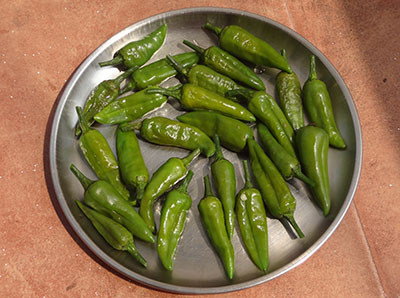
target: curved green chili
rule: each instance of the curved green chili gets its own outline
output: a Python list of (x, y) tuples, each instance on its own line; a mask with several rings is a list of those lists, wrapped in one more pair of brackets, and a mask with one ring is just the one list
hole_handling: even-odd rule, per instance
[(247, 251), (253, 261), (261, 271), (266, 271), (269, 264), (268, 239), (268, 230), (266, 213), (263, 200), (259, 190), (253, 187), (250, 178), (250, 172), (247, 160), (243, 160), (243, 164), (245, 173), (245, 187), (236, 195), (236, 213), (239, 225), (241, 235)]
[(198, 207), (203, 224), (208, 236), (221, 259), (229, 279), (233, 279), (234, 269), (234, 250), (226, 230), (223, 208), (219, 199), (212, 194), (208, 175), (204, 177), (205, 189), (205, 197), (199, 201)]
[(196, 149), (184, 158), (180, 159), (174, 157), (169, 159), (162, 165), (157, 170), (152, 176), (150, 181), (145, 189), (143, 197), (140, 206), (139, 213), (153, 233), (155, 232), (155, 227), (153, 209), (153, 205), (157, 198), (163, 194), (174, 185), (186, 176), (188, 171), (187, 168), (192, 161), (200, 154), (200, 149)]
[(264, 82), (248, 67), (235, 57), (230, 54), (224, 50), (216, 46), (212, 46), (206, 49), (204, 49), (184, 39), (183, 43), (191, 48), (200, 54), (200, 58), (203, 63), (218, 72), (229, 77), (234, 80), (256, 90), (265, 90)]
[(144, 221), (140, 216), (132, 205), (121, 197), (120, 195), (111, 184), (103, 180), (93, 181), (84, 176), (74, 165), (71, 165), (70, 169), (80, 182), (85, 189), (84, 198), (85, 204), (106, 216), (111, 218), (121, 224), (131, 232), (136, 237), (145, 241), (153, 243), (155, 242), (154, 236), (149, 229)]
[(345, 149), (346, 145), (337, 127), (335, 120), (330, 97), (327, 89), (325, 83), (317, 78), (315, 62), (315, 56), (311, 56), (310, 61), (310, 72), (309, 77), (303, 88), (303, 97), (306, 109), (310, 117), (312, 122), (314, 122), (316, 126), (323, 128), (329, 135), (329, 144), (340, 149)]
[(263, 40), (253, 35), (243, 28), (236, 25), (231, 25), (227, 26), (222, 29), (215, 26), (207, 22), (204, 27), (212, 31), (218, 35), (220, 47), (239, 58), (248, 61), (257, 65), (261, 65), (280, 69), (290, 73), (292, 72), (289, 64), (273, 47)]
[(243, 151), (246, 146), (248, 138), (253, 138), (253, 132), (251, 128), (241, 121), (223, 115), (215, 112), (207, 111), (196, 111), (183, 114), (177, 117), (178, 120), (197, 127), (206, 133), (210, 138), (217, 134), (220, 139), (221, 145), (230, 150), (237, 152)]
[(232, 163), (228, 160), (224, 158), (221, 148), (218, 135), (214, 135), (214, 142), (216, 147), (215, 158), (214, 162), (211, 164), (211, 168), (212, 176), (218, 197), (220, 198), (223, 208), (225, 216), (225, 223), (229, 238), (232, 239), (233, 237), (235, 221), (235, 214), (234, 210), (235, 206), (236, 182), (235, 168)]
[[(290, 73), (284, 72), (286, 71), (282, 71), (277, 75), (275, 84), (280, 104), (282, 109), (294, 130), (296, 130), (304, 126), (303, 106), (302, 104), (301, 85), (299, 80), (297, 76), (294, 72)], [(287, 60), (286, 51), (283, 49), (281, 52), (283, 57)]]
[(178, 100), (184, 109), (189, 110), (211, 110), (239, 120), (247, 121), (249, 122), (257, 120), (252, 113), (238, 103), (217, 94), (211, 91), (193, 84), (185, 84), (166, 89), (167, 88), (153, 88), (147, 91), (149, 93), (159, 93), (170, 96)]
[(112, 65), (112, 66), (123, 65), (128, 68), (135, 66), (141, 66), (147, 62), (152, 56), (161, 46), (165, 39), (167, 31), (167, 26), (168, 25), (164, 24), (157, 29), (140, 40), (134, 41), (129, 43), (120, 49), (114, 54), (114, 58), (111, 60), (99, 63), (101, 67)]
[(147, 267), (147, 262), (140, 254), (135, 246), (133, 237), (131, 233), (123, 226), (117, 222), (86, 206), (77, 199), (75, 202), (81, 210), (92, 223), (95, 228), (99, 233), (106, 241), (109, 244), (115, 249), (123, 251), (128, 251), (142, 266)]
[(325, 217), (329, 214), (331, 205), (329, 180), (328, 171), (328, 160), (329, 138), (328, 134), (321, 128), (313, 126), (306, 126), (299, 130), (296, 135), (296, 142), (299, 154), (299, 157), (305, 172), (315, 183), (311, 188), (313, 197), (322, 210)]
[(178, 188), (169, 192), (167, 196), (161, 212), (160, 226), (157, 239), (157, 251), (164, 268), (171, 271), (173, 268), (174, 257), (178, 242), (183, 232), (187, 212), (192, 204), (192, 200), (187, 192), (187, 188), (193, 176), (193, 172), (189, 169), (187, 176)]

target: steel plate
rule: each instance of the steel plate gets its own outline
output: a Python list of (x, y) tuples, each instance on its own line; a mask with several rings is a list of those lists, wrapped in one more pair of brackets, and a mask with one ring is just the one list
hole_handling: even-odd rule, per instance
[[(306, 260), (326, 241), (338, 226), (350, 205), (356, 189), (361, 169), (362, 144), (360, 124), (354, 103), (346, 86), (339, 74), (325, 56), (309, 42), (292, 30), (278, 23), (264, 17), (238, 10), (206, 7), (185, 9), (163, 13), (146, 19), (130, 26), (115, 35), (104, 43), (82, 62), (67, 83), (58, 102), (52, 125), (50, 144), (50, 167), (52, 180), (60, 206), (71, 226), (91, 251), (112, 268), (129, 278), (152, 287), (168, 291), (184, 293), (218, 293), (238, 290), (263, 283), (283, 274)], [(73, 129), (77, 121), (75, 106), (82, 106), (89, 92), (103, 80), (117, 77), (118, 69), (111, 67), (100, 68), (97, 63), (110, 59), (115, 51), (130, 41), (140, 39), (164, 23), (168, 24), (167, 38), (163, 46), (152, 58), (150, 62), (162, 58), (167, 54), (175, 54), (190, 50), (181, 43), (183, 39), (195, 40), (199, 45), (206, 47), (216, 43), (216, 37), (201, 28), (207, 20), (217, 25), (237, 24), (269, 42), (275, 49), (287, 49), (289, 62), (303, 85), (308, 75), (309, 55), (314, 54), (317, 58), (317, 71), (320, 78), (325, 81), (331, 95), (336, 119), (348, 147), (345, 151), (329, 149), (329, 174), (331, 185), (332, 208), (329, 216), (325, 218), (310, 198), (303, 184), (293, 180), (289, 185), (297, 200), (296, 219), (307, 237), (297, 240), (290, 228), (282, 225), (278, 220), (269, 218), (270, 266), (267, 274), (262, 274), (249, 259), (240, 240), (237, 226), (233, 241), (235, 252), (235, 274), (232, 281), (228, 281), (221, 263), (207, 238), (200, 221), (197, 205), (203, 194), (202, 177), (210, 172), (209, 168), (210, 162), (204, 157), (197, 159), (191, 167), (195, 174), (189, 188), (193, 201), (183, 237), (178, 247), (174, 270), (170, 272), (164, 270), (158, 258), (155, 246), (136, 240), (138, 249), (148, 261), (148, 268), (144, 269), (127, 253), (114, 250), (98, 234), (76, 206), (74, 200), (83, 198), (83, 190), (78, 181), (69, 170), (70, 163), (74, 163), (91, 178), (96, 178), (84, 160), (78, 147), (78, 141), (74, 138)], [(187, 155), (187, 150), (156, 146), (139, 140), (149, 171), (153, 172), (170, 157)], [(240, 160), (244, 157), (225, 150), (225, 157), (235, 164), (237, 176), (237, 190), (243, 187), (243, 171)], [(270, 94), (274, 94), (274, 80), (277, 70), (266, 70), (261, 76)], [(111, 147), (115, 150), (115, 126), (96, 126), (110, 142)], [(172, 101), (154, 114), (173, 118), (183, 112), (174, 108)], [(156, 220), (158, 224), (161, 204), (159, 200), (155, 208)], [(173, 79), (163, 83), (168, 87), (177, 82)]]

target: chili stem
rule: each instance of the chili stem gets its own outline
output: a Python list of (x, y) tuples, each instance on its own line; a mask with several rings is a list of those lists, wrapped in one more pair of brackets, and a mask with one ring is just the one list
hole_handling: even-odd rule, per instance
[(223, 159), (224, 159), (224, 158), (221, 147), (220, 142), (219, 136), (216, 134), (214, 137), (215, 149), (216, 147), (215, 156), (215, 161), (217, 161)]
[(172, 56), (168, 55), (166, 57), (167, 59), (172, 65), (178, 73), (186, 77), (188, 76), (188, 70), (185, 68), (175, 60)]
[(146, 91), (146, 93), (150, 94), (157, 93), (167, 96), (170, 96), (178, 100), (180, 100), (182, 96), (181, 92), (182, 88), (182, 84), (177, 84), (179, 85), (169, 88), (151, 88)]
[(114, 66), (119, 65), (123, 63), (123, 58), (120, 56), (116, 56), (116, 57), (112, 59), (107, 61), (101, 62), (99, 64), (100, 67), (109, 66)]
[(183, 43), (188, 46), (195, 51), (201, 55), (204, 53), (205, 49), (202, 48), (198, 46), (187, 40), (184, 40)]
[(116, 78), (114, 79), (114, 83), (118, 85), (119, 86), (122, 82), (124, 80), (129, 77), (132, 73), (138, 69), (138, 66), (134, 66), (123, 73)]
[(309, 80), (317, 80), (316, 68), (316, 64), (315, 57), (313, 54), (310, 58), (310, 69)]
[(217, 35), (219, 36), (222, 30), (222, 29), (216, 26), (211, 24), (212, 23), (206, 22), (206, 25), (205, 23), (204, 28), (212, 31)]
[(295, 170), (294, 172), (294, 176), (299, 179), (301, 180), (312, 187), (316, 186), (315, 185), (314, 181), (313, 181), (300, 171), (299, 170)]
[(243, 160), (243, 164), (245, 175), (245, 188), (248, 189), (253, 187), (253, 185), (251, 181), (251, 177), (250, 172), (249, 165), (247, 160)]
[(187, 191), (188, 186), (193, 176), (193, 171), (189, 170), (185, 178), (181, 184), (178, 188), (177, 190), (181, 192), (182, 192), (186, 193)]
[(291, 215), (285, 215), (285, 217), (293, 227), (298, 235), (300, 239), (301, 238), (304, 238), (304, 235), (300, 228), (297, 224), (293, 216)]
[(72, 172), (78, 179), (82, 185), (85, 190), (95, 181), (91, 180), (84, 175), (74, 164), (71, 164), (70, 167), (70, 169)]
[(186, 167), (187, 166), (200, 154), (201, 151), (198, 147), (197, 149), (193, 150), (189, 155), (182, 159), (182, 161)]
[(205, 197), (213, 196), (213, 193), (212, 193), (210, 180), (208, 175), (207, 175), (202, 179), (204, 179), (205, 191)]
[(88, 124), (85, 120), (85, 115), (84, 117), (83, 111), (81, 107), (77, 106), (76, 109), (76, 113), (77, 111), (79, 121), (79, 125), (81, 128), (81, 133), (83, 134), (87, 133), (90, 129), (89, 125)]

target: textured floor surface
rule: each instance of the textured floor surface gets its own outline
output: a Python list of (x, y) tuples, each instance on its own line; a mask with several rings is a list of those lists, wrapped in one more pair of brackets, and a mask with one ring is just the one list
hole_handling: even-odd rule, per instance
[(153, 290), (129, 281), (112, 272), (83, 248), (67, 229), (53, 205), (45, 174), (47, 154), (49, 119), (56, 100), (66, 81), (81, 62), (98, 46), (118, 31), (146, 17), (169, 10), (197, 6), (214, 6), (240, 9), (265, 16), (292, 28), (307, 39), (324, 53), (340, 73), (352, 93), (361, 121), (363, 133), (363, 167), (360, 181), (353, 203), (340, 226), (322, 248), (302, 265), (272, 281), (249, 289), (218, 296), (225, 297), (399, 297), (400, 251), (400, 214), (398, 201), (400, 194), (400, 103), (399, 65), (400, 61), (398, 30), (400, 23), (400, 12), (397, 1), (280, 0), (220, 1), (108, 1), (17, 0), (5, 3), (0, 11), (0, 120), (0, 297), (174, 297), (174, 295)]

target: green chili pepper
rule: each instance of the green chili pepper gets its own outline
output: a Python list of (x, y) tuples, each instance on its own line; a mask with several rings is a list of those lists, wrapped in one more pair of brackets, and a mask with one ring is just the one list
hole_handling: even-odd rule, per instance
[(162, 195), (178, 182), (185, 177), (188, 171), (187, 168), (190, 163), (200, 154), (200, 149), (196, 149), (187, 156), (181, 159), (173, 157), (167, 160), (153, 175), (144, 192), (139, 211), (140, 214), (152, 232), (155, 232), (155, 227), (153, 209), (153, 205), (157, 198)]
[(89, 206), (104, 215), (116, 221), (121, 224), (131, 232), (134, 236), (147, 242), (154, 243), (155, 241), (154, 236), (148, 228), (146, 224), (131, 204), (122, 198), (112, 185), (106, 181), (103, 180), (93, 181), (84, 176), (74, 165), (71, 165), (70, 169), (80, 182), (85, 189), (84, 200), (85, 204)]
[(235, 57), (230, 54), (224, 50), (216, 46), (212, 46), (206, 49), (204, 49), (184, 39), (183, 43), (191, 48), (200, 54), (200, 58), (203, 63), (209, 67), (222, 74), (227, 76), (236, 81), (256, 90), (266, 90), (263, 81), (248, 67)]
[(296, 206), (296, 202), (285, 181), (273, 163), (264, 152), (258, 143), (254, 140), (249, 139), (248, 144), (253, 171), (261, 192), (264, 201), (268, 209), (273, 216), (279, 219), (286, 218), (294, 228), (300, 238), (304, 238), (304, 235), (297, 224), (294, 218), (294, 213)]
[(74, 201), (82, 211), (92, 223), (95, 228), (101, 235), (106, 241), (109, 244), (115, 249), (123, 251), (128, 251), (142, 266), (147, 267), (147, 262), (140, 254), (135, 246), (133, 237), (131, 233), (123, 226), (117, 222), (86, 206), (78, 200)]
[(259, 138), (268, 156), (274, 163), (284, 178), (284, 179), (289, 180), (295, 177), (312, 186), (315, 185), (313, 181), (302, 173), (300, 163), (297, 158), (288, 153), (275, 139), (270, 132), (266, 126), (261, 123), (257, 125)]
[(167, 101), (167, 97), (164, 96), (158, 93), (150, 94), (146, 91), (150, 89), (145, 89), (127, 96), (119, 98), (115, 100), (111, 103), (99, 113), (95, 115), (94, 119), (98, 122), (104, 124), (119, 124), (135, 120), (154, 110), (163, 106)]
[(118, 159), (121, 177), (125, 184), (132, 188), (136, 190), (136, 201), (140, 202), (143, 195), (144, 189), (149, 179), (149, 173), (144, 161), (136, 135), (135, 131), (123, 131), (121, 126), (117, 129), (116, 146)]
[[(176, 75), (178, 71), (169, 63), (167, 59), (162, 59), (145, 66), (135, 71), (132, 75), (131, 79), (125, 87), (121, 90), (120, 94), (133, 90), (141, 90), (151, 86), (155, 86), (161, 83), (165, 80)], [(182, 67), (189, 67), (195, 64), (200, 60), (197, 54), (193, 52), (186, 52), (173, 56), (173, 59), (177, 61)]]
[(236, 195), (236, 213), (242, 238), (248, 253), (253, 261), (261, 271), (266, 271), (269, 264), (268, 239), (268, 230), (266, 213), (262, 197), (258, 189), (254, 188), (250, 179), (250, 172), (247, 160), (243, 160), (243, 164), (245, 173), (245, 187)]
[(208, 236), (222, 261), (229, 279), (233, 279), (234, 269), (234, 250), (226, 230), (223, 208), (219, 199), (212, 194), (208, 175), (204, 177), (205, 189), (205, 197), (199, 202), (198, 207), (204, 227)]
[(185, 179), (178, 188), (168, 193), (167, 197), (162, 209), (160, 223), (160, 227), (157, 239), (157, 248), (158, 254), (163, 265), (168, 270), (172, 270), (173, 268), (174, 257), (178, 242), (183, 232), (187, 212), (192, 204), (192, 200), (187, 192), (187, 188), (193, 175), (193, 173), (190, 169)]
[(143, 120), (140, 124), (133, 123), (132, 125), (126, 125), (125, 130), (140, 129), (140, 135), (147, 141), (159, 145), (172, 146), (192, 150), (199, 148), (202, 154), (208, 157), (212, 156), (215, 152), (215, 146), (212, 140), (201, 130), (194, 126), (164, 117), (154, 117)]
[(281, 69), (282, 70), (291, 73), (292, 71), (288, 63), (273, 47), (263, 40), (253, 35), (243, 28), (236, 25), (227, 26), (222, 29), (215, 26), (207, 22), (204, 27), (218, 35), (220, 47), (239, 58), (255, 64)]
[(220, 145), (219, 139), (218, 135), (215, 135), (214, 140), (216, 147), (215, 159), (211, 166), (211, 170), (213, 179), (217, 194), (221, 201), (224, 210), (225, 218), (225, 222), (229, 238), (232, 239), (233, 237), (235, 221), (235, 214), (234, 210), (235, 206), (236, 182), (235, 169), (232, 163), (228, 160), (224, 158)]
[(306, 126), (297, 131), (296, 138), (296, 142), (298, 149), (299, 157), (305, 172), (316, 184), (311, 189), (314, 199), (323, 211), (323, 213), (326, 217), (329, 214), (331, 205), (329, 180), (328, 171), (328, 160), (329, 138), (328, 134), (321, 128), (313, 126)]
[(161, 46), (165, 39), (167, 31), (167, 26), (168, 25), (164, 24), (157, 29), (140, 40), (134, 41), (129, 43), (123, 47), (114, 54), (114, 58), (111, 60), (99, 63), (101, 67), (112, 65), (112, 66), (123, 65), (128, 68), (135, 66), (141, 66), (147, 62), (152, 56)]
[(260, 91), (254, 92), (243, 89), (238, 89), (227, 92), (227, 97), (236, 96), (243, 96), (248, 102), (248, 109), (264, 124), (268, 127), (273, 135), (282, 147), (293, 156), (296, 156), (294, 148), (292, 143), (294, 132), (283, 113), (272, 97), (265, 92)]
[[(294, 72), (290, 73), (284, 72), (286, 71), (281, 71), (276, 78), (276, 88), (278, 96), (282, 109), (294, 130), (296, 130), (304, 126), (303, 108), (302, 103), (301, 89), (301, 85), (297, 76)], [(281, 52), (283, 57), (287, 60), (286, 51), (283, 49)]]
[[(173, 88), (153, 88), (147, 91), (149, 93), (160, 93), (177, 99), (185, 110), (212, 110), (236, 119), (250, 122), (257, 120), (252, 113), (238, 103), (217, 94), (211, 91), (195, 85), (193, 84), (185, 84), (172, 87)], [(177, 87), (182, 86), (181, 89)]]
[(308, 113), (312, 122), (314, 122), (316, 126), (323, 128), (329, 135), (329, 144), (340, 149), (345, 149), (346, 145), (338, 129), (335, 121), (330, 97), (327, 89), (325, 83), (317, 78), (315, 60), (315, 56), (311, 56), (310, 61), (310, 72), (309, 77), (303, 88), (303, 99)]
[(167, 58), (171, 63), (178, 73), (185, 78), (188, 83), (196, 85), (214, 92), (222, 96), (227, 92), (234, 89), (243, 88), (230, 78), (224, 75), (217, 72), (211, 68), (207, 67), (208, 66), (198, 64), (193, 66), (187, 67), (181, 64), (172, 57), (167, 54)]
[[(83, 118), (89, 127), (94, 123), (94, 116), (98, 113), (117, 97), (119, 93), (121, 83), (135, 71), (138, 67), (133, 67), (128, 70), (113, 80), (106, 80), (102, 82), (98, 85), (95, 88), (90, 94), (86, 101), (83, 111)], [(81, 132), (81, 128), (79, 124), (77, 124), (75, 130), (75, 135), (80, 136)]]
[(130, 194), (121, 181), (118, 164), (112, 151), (106, 139), (98, 130), (92, 129), (87, 125), (85, 121), (82, 121), (82, 109), (77, 106), (77, 111), (80, 125), (82, 130), (82, 135), (79, 141), (80, 148), (85, 158), (99, 179), (104, 180), (112, 184), (121, 196), (127, 200), (130, 198)]
[(177, 117), (178, 120), (197, 127), (206, 133), (210, 138), (217, 134), (220, 139), (221, 145), (232, 151), (237, 152), (243, 151), (247, 143), (247, 138), (253, 138), (253, 132), (251, 128), (241, 121), (225, 116), (221, 114), (209, 111), (197, 111), (193, 112), (188, 112)]

